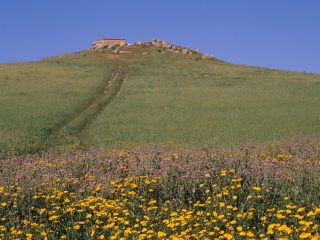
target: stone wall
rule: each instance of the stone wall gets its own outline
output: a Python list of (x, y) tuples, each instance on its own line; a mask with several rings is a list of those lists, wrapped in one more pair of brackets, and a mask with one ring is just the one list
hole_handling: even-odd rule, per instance
[(101, 39), (93, 42), (92, 48), (95, 49), (107, 48), (111, 48), (115, 46), (124, 46), (125, 44), (125, 40), (123, 39)]

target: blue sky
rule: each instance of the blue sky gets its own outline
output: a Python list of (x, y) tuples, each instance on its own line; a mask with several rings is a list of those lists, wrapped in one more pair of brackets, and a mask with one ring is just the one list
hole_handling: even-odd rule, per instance
[(179, 1), (169, 0), (154, 1), (146, 0), (128, 0), (118, 1), (96, 0), (33, 0), (29, 1), (17, 0), (0, 0), (0, 63), (34, 60), (67, 52), (71, 52), (89, 48), (93, 40), (103, 37), (117, 37), (126, 38), (128, 42), (158, 38), (180, 45), (193, 48), (197, 48), (221, 59), (233, 63), (299, 71), (315, 72), (320, 73), (320, 0), (314, 0), (218, 0)]

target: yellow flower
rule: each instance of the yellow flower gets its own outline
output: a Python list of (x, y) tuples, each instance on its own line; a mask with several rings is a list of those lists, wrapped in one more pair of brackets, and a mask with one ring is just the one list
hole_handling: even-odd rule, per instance
[(29, 233), (26, 233), (26, 237), (28, 240), (32, 239), (33, 235)]
[(290, 228), (286, 225), (280, 225), (282, 226), (278, 227), (278, 231), (286, 232), (287, 234), (291, 234), (292, 233), (292, 229)]
[(4, 202), (2, 203), (1, 204), (2, 207), (6, 207), (8, 205)]
[(161, 231), (160, 230), (157, 234), (159, 238), (164, 237), (168, 236), (167, 235), (167, 234)]
[(248, 195), (247, 198), (248, 200), (253, 198), (253, 196), (252, 195)]
[(76, 225), (72, 228), (75, 230), (79, 230), (80, 229), (80, 225)]
[(303, 220), (299, 221), (299, 223), (300, 225), (309, 226), (313, 224), (313, 222), (311, 221), (304, 221)]
[(285, 217), (285, 216), (279, 213), (275, 215), (277, 216), (276, 217), (279, 219), (284, 219)]
[(41, 208), (39, 211), (39, 214), (41, 215), (47, 210), (45, 208)]
[(211, 176), (209, 175), (211, 174), (207, 173), (206, 172), (205, 177), (209, 178)]
[[(101, 235), (97, 238), (100, 239), (105, 239), (105, 236), (103, 235)], [(111, 239), (113, 239), (112, 237)]]
[(261, 191), (261, 188), (259, 187), (253, 187), (251, 188), (255, 191)]
[(95, 189), (96, 192), (100, 191), (102, 187), (101, 184), (98, 184)]
[(226, 233), (223, 235), (224, 238), (229, 240), (234, 239), (233, 236), (233, 235)]
[(241, 226), (239, 226), (235, 229), (237, 229), (237, 231), (241, 232), (243, 229)]
[(226, 176), (226, 171), (224, 170), (222, 170), (220, 174), (220, 176)]
[(51, 216), (49, 218), (50, 222), (51, 221), (55, 220), (59, 217), (55, 215)]
[(148, 203), (149, 205), (156, 204), (158, 202), (154, 199), (151, 199)]
[(302, 239), (310, 238), (311, 236), (311, 234), (309, 233), (301, 233), (303, 234), (299, 235), (299, 238)]

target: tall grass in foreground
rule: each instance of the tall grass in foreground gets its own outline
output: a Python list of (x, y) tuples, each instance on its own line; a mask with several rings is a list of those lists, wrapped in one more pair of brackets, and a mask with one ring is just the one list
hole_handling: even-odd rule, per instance
[(0, 238), (53, 239), (319, 239), (320, 203), (320, 183), (319, 140), (299, 139), (279, 147), (262, 148), (246, 147), (237, 150), (209, 149), (196, 150), (184, 149), (170, 152), (161, 147), (154, 147), (126, 150), (108, 150), (104, 149), (82, 152), (70, 151), (58, 156), (48, 154), (40, 157), (30, 156), (11, 159), (1, 162), (0, 189)]

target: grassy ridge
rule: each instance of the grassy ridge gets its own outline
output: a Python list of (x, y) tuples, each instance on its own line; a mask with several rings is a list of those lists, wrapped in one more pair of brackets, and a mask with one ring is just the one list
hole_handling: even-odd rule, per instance
[[(320, 77), (316, 75), (285, 72), (267, 69), (233, 65), (214, 60), (203, 60), (196, 55), (186, 56), (160, 53), (155, 49), (144, 49), (132, 46), (122, 48), (128, 53), (114, 56), (109, 49), (102, 52), (85, 51), (79, 54), (65, 55), (37, 62), (0, 65), (0, 154), (34, 152), (40, 150), (43, 142), (50, 142), (50, 147), (72, 144), (90, 146), (116, 146), (148, 144), (169, 142), (175, 145), (207, 145), (234, 146), (246, 142), (265, 143), (292, 136), (318, 134), (320, 130), (318, 104), (320, 100)], [(106, 106), (100, 103), (99, 114), (95, 114), (96, 108), (91, 113), (84, 111), (96, 99), (103, 100), (98, 96), (115, 69), (124, 69), (128, 66), (122, 75), (128, 74), (129, 77), (120, 96), (113, 99), (113, 103)], [(62, 127), (62, 134), (55, 138), (51, 137)], [(72, 121), (83, 111), (89, 114), (82, 114), (76, 123)]]
[(142, 58), (136, 59), (129, 70), (129, 79), (122, 95), (114, 104), (105, 110), (87, 130), (97, 145), (116, 145), (162, 143), (170, 141), (182, 145), (213, 145), (232, 146), (241, 144), (248, 141), (253, 142), (268, 142), (297, 135), (319, 134), (320, 127), (318, 123), (320, 119), (318, 104), (320, 100), (320, 76), (233, 65), (211, 60), (205, 61), (190, 57), (175, 56), (158, 53), (153, 53)]

